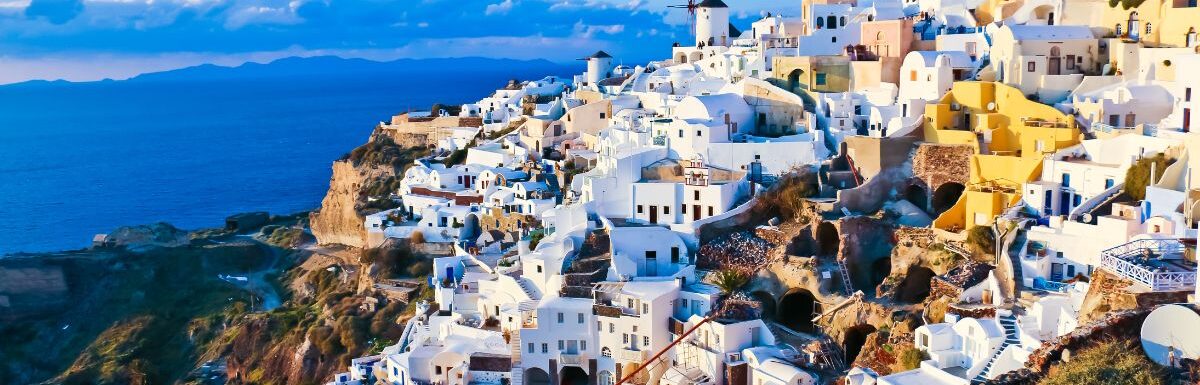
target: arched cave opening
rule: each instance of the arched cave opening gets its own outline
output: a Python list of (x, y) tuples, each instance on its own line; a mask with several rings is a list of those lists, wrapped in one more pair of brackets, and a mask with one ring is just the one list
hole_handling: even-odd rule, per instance
[(794, 289), (786, 294), (780, 299), (777, 312), (777, 321), (790, 329), (797, 331), (810, 333), (815, 331), (815, 326), (811, 320), (822, 310), (820, 304), (812, 293), (804, 289)]
[(777, 305), (774, 296), (767, 292), (759, 290), (761, 291), (755, 291), (750, 294), (753, 299), (761, 304), (762, 310), (761, 318), (768, 321), (776, 319), (777, 313)]
[(931, 269), (921, 266), (909, 266), (905, 277), (896, 289), (896, 300), (905, 303), (919, 303), (925, 300), (930, 294), (932, 278), (936, 275)]
[(953, 182), (947, 182), (940, 186), (934, 193), (932, 200), (932, 206), (935, 215), (939, 215), (950, 209), (955, 205), (965, 190), (965, 186), (959, 183)]
[(561, 376), (560, 385), (588, 385), (588, 374), (582, 369), (575, 366), (567, 366), (561, 370)]
[(527, 384), (532, 385), (550, 385), (550, 378), (548, 373), (544, 370), (540, 368), (535, 367), (527, 369), (524, 376)]
[(855, 361), (857, 357), (861, 352), (863, 346), (870, 335), (876, 332), (876, 327), (867, 324), (857, 325), (846, 330), (843, 339), (843, 344), (846, 355), (845, 363), (850, 363)]
[(911, 203), (922, 210), (928, 211), (929, 201), (928, 193), (924, 187), (915, 184), (908, 187), (907, 188), (904, 195), (904, 199)]
[(840, 235), (836, 227), (831, 222), (822, 222), (817, 226), (816, 238), (819, 248), (819, 254), (823, 256), (832, 256), (837, 255), (840, 245)]

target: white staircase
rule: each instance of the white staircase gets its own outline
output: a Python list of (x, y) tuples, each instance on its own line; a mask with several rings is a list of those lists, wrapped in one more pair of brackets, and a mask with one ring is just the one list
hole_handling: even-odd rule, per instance
[(844, 294), (847, 296), (851, 296), (854, 291), (852, 282), (844, 259), (838, 259), (837, 262), (841, 276), (843, 284)]
[(515, 362), (511, 370), (511, 380), (510, 384), (517, 385), (524, 385), (523, 378), (523, 369)]
[(1005, 338), (998, 349), (991, 357), (981, 372), (976, 377), (971, 380), (972, 384), (981, 384), (987, 381), (987, 375), (996, 361), (1007, 347), (1011, 345), (1020, 344), (1015, 315), (1007, 315), (997, 318), (1005, 333)]
[(542, 296), (542, 294), (538, 288), (528, 278), (522, 277), (517, 279), (517, 283), (528, 296), (533, 299), (540, 299)]

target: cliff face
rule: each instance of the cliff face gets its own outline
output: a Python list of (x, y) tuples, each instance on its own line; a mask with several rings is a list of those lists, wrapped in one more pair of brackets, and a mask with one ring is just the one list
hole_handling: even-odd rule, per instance
[(1186, 302), (1189, 292), (1144, 292), (1126, 290), (1133, 285), (1133, 283), (1113, 275), (1104, 270), (1097, 270), (1092, 274), (1089, 290), (1084, 299), (1079, 315), (1079, 321), (1081, 325), (1090, 323), (1104, 318), (1107, 313), (1127, 310), (1150, 309), (1162, 304)]
[(339, 244), (359, 248), (365, 247), (366, 232), (364, 226), (365, 217), (357, 210), (361, 188), (370, 180), (384, 173), (380, 170), (356, 168), (350, 161), (338, 161), (333, 164), (333, 174), (328, 191), (321, 204), (321, 208), (311, 216), (311, 231), (320, 244)]
[(311, 215), (310, 227), (319, 244), (326, 245), (338, 244), (362, 249), (367, 246), (364, 224), (365, 216), (398, 206), (390, 200), (390, 195), (397, 190), (404, 171), (414, 160), (429, 154), (428, 147), (412, 137), (399, 143), (391, 136), (378, 130), (366, 144), (355, 149), (343, 159), (334, 162), (330, 186), (319, 210)]

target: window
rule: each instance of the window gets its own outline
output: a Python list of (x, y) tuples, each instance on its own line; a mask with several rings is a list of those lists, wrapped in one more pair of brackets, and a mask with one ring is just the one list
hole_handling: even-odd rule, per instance
[(670, 206), (663, 206), (663, 211), (665, 215), (669, 215), (670, 213)]
[(623, 343), (629, 343), (629, 334), (627, 333), (623, 333)]
[(528, 343), (528, 353), (532, 354), (533, 353), (535, 352), (535, 347), (534, 343)]
[(558, 350), (563, 351), (561, 350), (565, 350), (565, 341), (563, 340), (558, 340)]
[(586, 344), (586, 340), (580, 340), (580, 350), (585, 350), (587, 349)]
[(635, 307), (634, 304), (634, 299), (632, 298), (627, 298), (627, 302), (628, 308), (632, 309)]
[(1062, 186), (1065, 187), (1070, 187), (1070, 174), (1064, 173), (1061, 176)]
[(910, 81), (917, 81), (918, 77), (917, 71), (915, 70), (911, 70), (910, 73)]
[(605, 112), (601, 112), (599, 115), (600, 119), (604, 119), (606, 118), (606, 114)]
[(564, 323), (564, 313), (560, 312), (558, 313), (557, 314), (557, 322), (561, 324), (562, 323)]
[(645, 251), (645, 258), (648, 259), (656, 259), (656, 253), (658, 253), (654, 250), (647, 250), (649, 251)]
[(683, 214), (687, 214), (687, 205), (685, 204), (681, 204), (681, 213)]
[(822, 73), (817, 73), (815, 76), (815, 84), (819, 86), (821, 85), (825, 85), (826, 83), (826, 74)]
[(632, 332), (636, 332), (635, 333), (638, 331), (638, 327), (637, 325), (633, 325), (632, 328)]
[(1145, 33), (1147, 34), (1151, 34), (1152, 30), (1152, 26), (1151, 23), (1147, 22), (1145, 26)]
[(547, 354), (548, 352), (548, 344), (546, 343), (542, 343), (541, 345), (541, 349), (543, 354)]
[(650, 344), (650, 338), (647, 336), (643, 336), (643, 345), (645, 346), (649, 346)]
[(579, 324), (583, 324), (585, 321), (585, 317), (584, 313), (578, 313), (578, 322)]
[(1029, 61), (1027, 64), (1027, 72), (1035, 72), (1036, 70), (1036, 63), (1033, 61)]
[(708, 215), (710, 217), (714, 215), (714, 208), (713, 206), (709, 206), (707, 207)]
[(683, 138), (684, 136), (684, 132), (682, 129), (678, 131), (678, 136), (679, 138)]
[(1073, 70), (1076, 68), (1076, 64), (1075, 55), (1067, 55), (1066, 58), (1066, 68), (1069, 70)]
[(603, 331), (602, 322), (600, 321), (596, 321), (597, 327), (597, 331)]
[(694, 194), (694, 200), (700, 200), (700, 192), (699, 190), (695, 190), (693, 196)]
[(644, 314), (649, 312), (649, 305), (645, 303), (643, 303), (642, 309), (642, 313)]
[(1191, 87), (1187, 87), (1186, 89), (1185, 87), (1185, 102), (1190, 102), (1191, 100), (1192, 93), (1192, 89)]
[(644, 208), (643, 205), (637, 205), (637, 212), (638, 214), (642, 214), (644, 212)]
[(680, 261), (680, 251), (679, 247), (676, 246), (671, 248), (671, 263), (674, 264), (678, 264)]
[(611, 333), (615, 333), (615, 323), (610, 323), (609, 332)]
[(815, 20), (816, 27), (819, 29), (824, 27), (824, 19), (819, 17)]
[(542, 273), (543, 271), (543, 267), (541, 265), (537, 265), (536, 268), (537, 273)]
[(441, 366), (435, 366), (435, 374), (438, 375), (442, 375), (443, 370)]
[(841, 16), (839, 21), (839, 25), (841, 26), (845, 26), (847, 22), (847, 17), (845, 16)]
[(1105, 189), (1107, 189), (1112, 188), (1115, 184), (1115, 182), (1113, 178), (1107, 178), (1105, 181)]
[(700, 137), (702, 136), (702, 132), (701, 130), (697, 130), (696, 133), (696, 137)]

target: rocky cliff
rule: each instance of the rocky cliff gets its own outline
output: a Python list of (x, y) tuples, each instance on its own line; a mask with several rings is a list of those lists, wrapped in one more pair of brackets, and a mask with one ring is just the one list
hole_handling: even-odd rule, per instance
[(411, 141), (399, 144), (390, 136), (377, 133), (365, 144), (357, 148), (341, 160), (334, 162), (330, 186), (319, 210), (311, 215), (310, 222), (311, 230), (320, 245), (338, 244), (358, 248), (366, 248), (365, 216), (382, 210), (391, 209), (397, 205), (389, 198), (398, 188), (404, 171), (414, 160), (428, 153), (427, 147), (414, 145)]
[(374, 169), (357, 169), (350, 161), (338, 161), (333, 163), (333, 173), (328, 191), (322, 201), (320, 210), (311, 215), (311, 229), (320, 244), (339, 244), (359, 248), (365, 247), (366, 232), (364, 226), (364, 216), (358, 211), (360, 188), (368, 181), (384, 173)]

